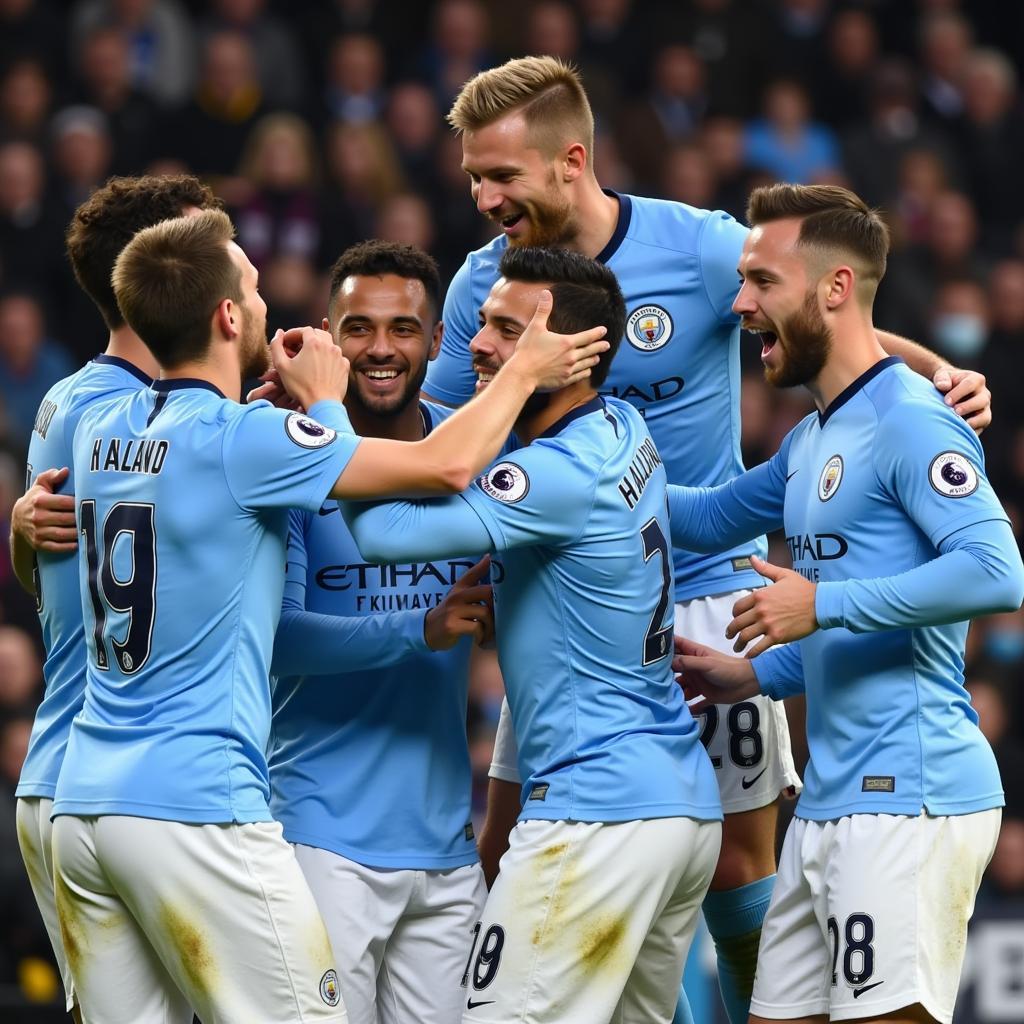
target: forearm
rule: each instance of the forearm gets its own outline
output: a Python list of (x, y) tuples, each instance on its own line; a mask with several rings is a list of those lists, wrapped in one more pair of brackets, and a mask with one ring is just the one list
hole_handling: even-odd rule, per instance
[(393, 564), (461, 556), (467, 551), (488, 552), (494, 550), (490, 535), (472, 508), (459, 496), (425, 500), (373, 503), (341, 502), (341, 510), (363, 558), (374, 563)]
[(775, 647), (752, 659), (751, 663), (762, 693), (775, 701), (805, 693), (805, 683), (802, 666), (802, 658), (799, 643), (791, 643)]
[(778, 481), (772, 463), (765, 463), (727, 483), (714, 487), (684, 487), (669, 484), (668, 493), (672, 546), (700, 552), (715, 552), (752, 539), (781, 526), (785, 491), (785, 480)]
[(487, 884), (489, 889), (497, 876), (500, 860), (509, 846), (509, 837), (521, 811), (520, 785), (491, 777), (489, 781), (486, 815), (478, 842), (478, 849)]
[(815, 597), (815, 612), (820, 628), (842, 627), (857, 633), (960, 622), (983, 615), (1017, 610), (1024, 598), (1024, 567), (1008, 523), (981, 524), (1001, 527), (988, 532), (993, 536), (965, 538), (928, 562), (899, 575), (866, 580), (850, 580), (818, 584)]
[(35, 553), (26, 540), (12, 529), (9, 538), (9, 543), (11, 562), (18, 582), (25, 591), (31, 594), (35, 593), (34, 575), (35, 559)]
[(336, 616), (286, 608), (282, 612), (275, 638), (272, 667), (272, 673), (279, 676), (320, 675), (357, 671), (393, 665), (410, 656), (430, 651), (424, 637), (424, 612), (418, 610), (357, 616)]
[(898, 335), (876, 329), (876, 336), (879, 343), (888, 355), (901, 357), (911, 369), (930, 380), (939, 368), (949, 364), (936, 353), (913, 341)]

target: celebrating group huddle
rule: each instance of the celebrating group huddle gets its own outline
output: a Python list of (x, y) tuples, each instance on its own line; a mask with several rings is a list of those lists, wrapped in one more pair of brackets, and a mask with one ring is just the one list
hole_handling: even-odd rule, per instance
[[(78, 210), (68, 238), (73, 268), (111, 327), (109, 350), (46, 395), (29, 451), (31, 487), (15, 508), (11, 545), (18, 576), (36, 591), (47, 650), (46, 688), (18, 792), (18, 832), (29, 875), (63, 972), (69, 1010), (88, 1023), (356, 1021), (360, 1024), (670, 1024), (691, 1019), (680, 979), (701, 907), (715, 942), (729, 1020), (951, 1021), (972, 901), (998, 835), (1003, 790), (962, 683), (968, 620), (1022, 604), (1024, 569), (1007, 519), (987, 480), (977, 434), (991, 420), (985, 381), (872, 326), (871, 306), (889, 251), (886, 224), (855, 195), (839, 187), (774, 185), (752, 193), (746, 229), (724, 214), (601, 190), (591, 166), (593, 118), (577, 74), (552, 58), (523, 58), (470, 79), (452, 109), (475, 202), (502, 234), (466, 259), (442, 303), (436, 264), (412, 247), (366, 241), (337, 259), (324, 326), (267, 333), (254, 269), (211, 193), (192, 178), (114, 179)], [(744, 473), (738, 450), (739, 327), (759, 335), (768, 383), (808, 388), (817, 406), (765, 464)], [(494, 642), (505, 686), (485, 827), (473, 835), (465, 713), (472, 648)], [(810, 762), (776, 876), (774, 840), (779, 793), (798, 788), (781, 700), (806, 693)], [(763, 534), (784, 527), (794, 569), (767, 564)], [(241, 405), (243, 379), (262, 379)]]

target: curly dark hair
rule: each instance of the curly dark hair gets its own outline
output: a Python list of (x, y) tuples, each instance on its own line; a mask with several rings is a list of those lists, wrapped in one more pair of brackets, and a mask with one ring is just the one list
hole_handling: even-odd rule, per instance
[(219, 209), (222, 205), (210, 188), (191, 175), (168, 176), (112, 177), (76, 209), (65, 236), (67, 252), (77, 281), (97, 306), (108, 328), (113, 330), (124, 325), (125, 321), (118, 307), (111, 282), (111, 276), (117, 256), (138, 231), (164, 220), (180, 216), (186, 208)]
[(438, 266), (433, 257), (415, 246), (378, 240), (369, 240), (354, 245), (345, 250), (332, 266), (330, 276), (329, 307), (333, 303), (345, 279), (352, 276), (379, 276), (390, 273), (402, 278), (421, 280), (435, 314), (439, 313), (441, 302), (441, 286)]

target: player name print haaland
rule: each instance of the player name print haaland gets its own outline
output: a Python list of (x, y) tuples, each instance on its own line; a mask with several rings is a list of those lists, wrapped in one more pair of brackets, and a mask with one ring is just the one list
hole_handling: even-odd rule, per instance
[(332, 429), (303, 414), (293, 413), (285, 420), (285, 429), (288, 436), (292, 441), (302, 447), (314, 449), (323, 447), (333, 442), (337, 433)]
[(673, 321), (667, 310), (658, 305), (648, 304), (633, 310), (627, 320), (626, 339), (636, 348), (642, 351), (654, 351), (663, 347), (672, 339)]
[(501, 462), (479, 478), (479, 487), (490, 497), (506, 503), (515, 503), (521, 501), (529, 493), (530, 485), (528, 474), (518, 465), (511, 462)]
[(979, 483), (979, 478), (976, 470), (968, 458), (955, 451), (946, 451), (935, 457), (929, 466), (929, 479), (932, 486), (938, 493), (951, 498), (962, 498), (973, 494)]

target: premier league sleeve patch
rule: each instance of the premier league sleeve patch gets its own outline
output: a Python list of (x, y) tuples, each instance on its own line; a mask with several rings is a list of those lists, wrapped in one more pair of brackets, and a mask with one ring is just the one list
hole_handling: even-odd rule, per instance
[(315, 449), (323, 447), (333, 442), (336, 437), (336, 431), (303, 414), (297, 413), (291, 413), (285, 421), (285, 429), (288, 436), (294, 443), (304, 448)]
[(506, 503), (516, 503), (525, 498), (529, 491), (529, 479), (525, 471), (517, 464), (510, 462), (503, 462), (496, 465), (478, 480), (479, 487), (490, 497)]
[(947, 451), (935, 457), (929, 467), (929, 480), (934, 490), (947, 497), (956, 498), (966, 497), (975, 492), (979, 483), (978, 473), (971, 462), (964, 456), (957, 452)]

